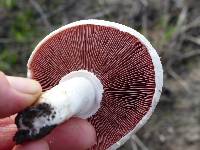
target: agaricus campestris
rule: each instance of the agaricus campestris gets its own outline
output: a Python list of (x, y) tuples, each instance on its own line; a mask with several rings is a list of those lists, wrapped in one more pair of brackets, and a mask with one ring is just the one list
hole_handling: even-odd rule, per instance
[(37, 46), (33, 52), (28, 62), (28, 77), (39, 81), (44, 91), (37, 103), (18, 114), (16, 118), (16, 122), (18, 130), (14, 138), (17, 144), (30, 140), (41, 138), (47, 134), (57, 125), (74, 116), (86, 119), (93, 125), (96, 130), (97, 136), (97, 144), (90, 149), (116, 149), (141, 127), (143, 126), (150, 116), (159, 100), (163, 83), (163, 72), (161, 63), (156, 51), (145, 37), (136, 31), (126, 26), (112, 22), (100, 20), (82, 20), (64, 26), (51, 33), (42, 40)]

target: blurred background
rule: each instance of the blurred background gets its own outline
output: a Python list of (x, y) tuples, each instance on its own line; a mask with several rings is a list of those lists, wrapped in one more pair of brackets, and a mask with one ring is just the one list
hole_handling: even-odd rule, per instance
[(136, 133), (133, 140), (128, 140), (119, 150), (200, 150), (200, 0), (0, 0), (0, 70), (9, 75), (26, 76), (26, 64), (29, 57), (36, 44), (50, 32), (58, 28), (63, 25), (82, 19), (87, 19), (91, 18), (102, 19), (116, 22), (130, 26), (146, 36), (158, 52), (161, 58), (164, 69), (164, 86), (161, 100), (155, 112), (146, 125)]

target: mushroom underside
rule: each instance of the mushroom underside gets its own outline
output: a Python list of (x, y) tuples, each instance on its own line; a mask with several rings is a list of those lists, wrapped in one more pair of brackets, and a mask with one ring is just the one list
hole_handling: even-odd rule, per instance
[(45, 91), (57, 85), (63, 76), (73, 71), (84, 69), (95, 74), (103, 85), (104, 91), (100, 109), (98, 110), (96, 114), (87, 119), (95, 127), (97, 135), (97, 144), (90, 149), (107, 149), (135, 128), (135, 127), (150, 109), (155, 91), (156, 86), (154, 64), (147, 48), (139, 39), (129, 33), (121, 31), (112, 27), (90, 24), (85, 24), (64, 29), (50, 37), (45, 41), (35, 50), (28, 67), (31, 74), (31, 78), (35, 79), (41, 83), (44, 92)]

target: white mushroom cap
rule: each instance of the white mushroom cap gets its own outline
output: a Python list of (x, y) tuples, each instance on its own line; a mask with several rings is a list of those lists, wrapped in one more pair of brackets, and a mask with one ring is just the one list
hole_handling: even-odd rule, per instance
[(87, 70), (95, 74), (102, 83), (104, 87), (104, 92), (101, 106), (97, 113), (88, 119), (96, 129), (97, 135), (97, 144), (90, 149), (115, 149), (123, 143), (134, 133), (145, 124), (154, 110), (159, 100), (163, 84), (163, 71), (159, 56), (156, 51), (145, 37), (133, 29), (117, 23), (101, 20), (82, 20), (64, 26), (51, 33), (42, 40), (37, 46), (33, 52), (28, 62), (28, 77), (38, 80), (41, 84), (44, 90), (49, 89), (58, 84), (62, 77), (70, 72), (82, 69)]

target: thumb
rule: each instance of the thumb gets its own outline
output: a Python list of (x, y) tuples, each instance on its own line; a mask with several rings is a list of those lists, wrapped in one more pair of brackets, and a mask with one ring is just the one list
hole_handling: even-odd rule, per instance
[(33, 80), (24, 78), (6, 76), (4, 73), (0, 72), (0, 118), (6, 117), (16, 113), (22, 110), (26, 107), (34, 103), (38, 97), (41, 93), (42, 90), (40, 84), (37, 82)]

